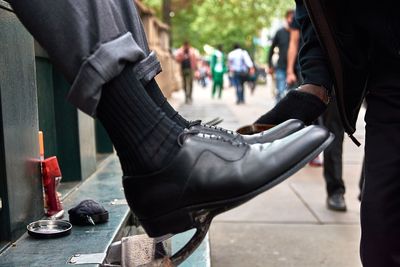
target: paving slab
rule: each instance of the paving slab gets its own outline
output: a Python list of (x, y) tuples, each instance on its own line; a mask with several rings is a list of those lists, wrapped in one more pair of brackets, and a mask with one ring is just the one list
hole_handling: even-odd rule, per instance
[(216, 217), (214, 221), (223, 222), (239, 222), (243, 223), (264, 222), (268, 222), (272, 223), (277, 222), (304, 223), (317, 223), (318, 221), (315, 216), (311, 213), (309, 209), (293, 191), (288, 182), (285, 182), (260, 195), (237, 208), (222, 214)]
[(342, 267), (359, 267), (361, 264), (358, 255), (358, 241), (360, 234), (358, 225), (317, 225), (263, 224), (244, 224), (215, 222), (212, 226), (210, 232), (211, 258), (213, 267), (267, 267)]
[[(348, 210), (347, 212), (339, 212), (331, 211), (326, 208), (326, 198), (327, 194), (325, 188), (325, 183), (322, 176), (322, 168), (318, 168), (306, 167), (297, 173), (290, 181), (291, 187), (318, 219), (322, 223), (359, 223), (359, 210), (360, 204), (357, 198), (359, 192), (358, 185), (359, 171), (357, 171), (345, 168), (344, 173), (346, 188), (346, 192), (345, 197)], [(350, 173), (357, 174), (357, 176), (347, 175)]]

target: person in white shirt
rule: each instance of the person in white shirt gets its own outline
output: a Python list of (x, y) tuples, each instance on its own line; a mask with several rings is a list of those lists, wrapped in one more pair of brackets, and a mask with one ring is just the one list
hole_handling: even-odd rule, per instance
[(230, 74), (233, 78), (233, 84), (236, 88), (237, 98), (236, 104), (244, 104), (244, 83), (248, 77), (254, 73), (254, 65), (247, 51), (241, 48), (239, 44), (234, 44), (234, 50), (228, 54), (228, 65)]

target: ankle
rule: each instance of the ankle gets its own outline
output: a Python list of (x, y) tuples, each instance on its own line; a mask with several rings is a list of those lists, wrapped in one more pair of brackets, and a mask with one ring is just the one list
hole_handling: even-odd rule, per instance
[(163, 94), (160, 88), (157, 83), (153, 78), (145, 87), (148, 94), (155, 103), (155, 104), (161, 108), (163, 112), (165, 112), (168, 117), (175, 122), (180, 126), (184, 128), (188, 128), (189, 122), (181, 116), (178, 113), (169, 103)]
[(330, 95), (328, 91), (324, 86), (320, 85), (309, 84), (305, 84), (298, 87), (298, 91), (301, 92), (308, 93), (318, 97), (319, 99), (327, 105), (329, 103), (330, 99)]
[(103, 87), (102, 95), (98, 108), (98, 117), (108, 133), (113, 143), (121, 162), (121, 166), (125, 175), (142, 174), (146, 174), (158, 170), (167, 164), (170, 159), (179, 149), (177, 142), (177, 138), (179, 134), (184, 129), (167, 117), (148, 95), (144, 87), (127, 68), (121, 74)]

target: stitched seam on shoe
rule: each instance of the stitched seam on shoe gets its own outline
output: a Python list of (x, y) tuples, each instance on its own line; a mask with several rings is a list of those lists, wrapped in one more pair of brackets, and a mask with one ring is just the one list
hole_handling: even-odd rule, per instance
[[(202, 151), (198, 158), (197, 158), (195, 162), (192, 166), (196, 166), (196, 165), (205, 152), (208, 152), (219, 158), (220, 158), (228, 162), (234, 162), (243, 159), (244, 156), (246, 155), (247, 151), (243, 153), (243, 154), (239, 159), (233, 160), (227, 160), (218, 155), (212, 151), (207, 149), (207, 150)], [(191, 179), (193, 175), (193, 171), (192, 171), (189, 176), (189, 177), (186, 182), (181, 194), (179, 198), (179, 202), (181, 202), (182, 199), (184, 194), (185, 193), (188, 186), (189, 182)], [(197, 204), (190, 204), (192, 205), (196, 205), (200, 203), (195, 203)]]
[(192, 171), (191, 171), (189, 176), (185, 183), (185, 184), (178, 199), (178, 203), (180, 203), (188, 186), (188, 184), (191, 179), (193, 175), (193, 170), (194, 168), (197, 164), (204, 152), (209, 151), (207, 150), (206, 150), (202, 152), (201, 153), (192, 166)]

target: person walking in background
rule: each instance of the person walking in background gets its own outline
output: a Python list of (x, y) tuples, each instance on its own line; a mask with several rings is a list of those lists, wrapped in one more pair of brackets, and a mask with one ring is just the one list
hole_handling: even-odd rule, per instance
[(181, 65), (181, 69), (183, 85), (183, 88), (185, 92), (185, 103), (192, 103), (192, 99), (193, 79), (194, 73), (197, 69), (197, 53), (195, 49), (191, 47), (188, 41), (185, 41), (182, 47), (177, 50), (175, 58)]
[(298, 52), (301, 45), (300, 31), (300, 27), (296, 20), (292, 19), (292, 23), (289, 26), (289, 44), (287, 52), (287, 57), (286, 78), (286, 82), (289, 88), (294, 88), (302, 84), (303, 79), (302, 79), (300, 71), (300, 65), (298, 61)]
[(213, 99), (218, 89), (218, 98), (221, 98), (222, 94), (223, 86), (224, 72), (225, 74), (227, 70), (226, 61), (226, 57), (224, 53), (223, 52), (223, 47), (222, 45), (218, 45), (213, 54), (211, 58), (211, 73), (213, 82), (212, 93), (212, 97)]
[(208, 61), (207, 61), (203, 59), (201, 60), (200, 61), (200, 65), (195, 75), (195, 76), (199, 83), (202, 88), (206, 88), (208, 84), (208, 80), (210, 75), (210, 67)]
[[(347, 209), (344, 197), (345, 191), (345, 185), (342, 178), (343, 168), (342, 158), (343, 150), (344, 130), (336, 104), (336, 100), (333, 94), (331, 97), (331, 103), (329, 103), (325, 112), (313, 123), (325, 126), (328, 130), (334, 134), (335, 138), (328, 148), (323, 152), (324, 158), (322, 162), (320, 155), (310, 162), (310, 166), (317, 167), (323, 166), (323, 173), (326, 184), (327, 196), (326, 204), (328, 209), (335, 211), (346, 211)], [(296, 87), (302, 84), (303, 80), (300, 73), (300, 66), (297, 59), (299, 48), (301, 45), (300, 30), (300, 26), (296, 20), (293, 20), (290, 26), (290, 39), (287, 57), (287, 72), (286, 81), (289, 87)]]
[[(268, 71), (271, 75), (275, 74), (276, 90), (277, 88), (276, 97), (276, 101), (279, 101), (285, 95), (286, 83), (287, 58), (290, 37), (290, 33), (289, 28), (293, 20), (294, 10), (287, 10), (285, 17), (285, 25), (275, 33), (268, 55)], [(272, 59), (276, 46), (279, 50), (279, 57), (275, 68), (272, 62)]]
[(345, 191), (345, 185), (342, 178), (343, 170), (343, 166), (342, 159), (343, 151), (344, 129), (342, 124), (334, 95), (332, 95), (330, 103), (327, 106), (327, 108), (322, 117), (323, 119), (323, 125), (331, 132), (335, 135), (335, 139), (323, 153), (324, 155), (323, 167), (324, 169), (323, 173), (326, 184), (327, 196), (327, 200), (326, 204), (328, 209), (335, 211), (346, 211), (347, 209), (344, 197)]
[[(287, 55), (286, 81), (288, 89), (293, 89), (297, 87), (303, 83), (303, 79), (301, 75), (300, 69), (300, 65), (298, 59), (299, 48), (302, 44), (302, 40), (300, 34), (300, 26), (296, 20), (292, 18), (292, 22), (289, 26), (290, 37), (288, 50)], [(322, 154), (318, 156), (308, 163), (312, 167), (319, 167), (323, 166)], [(316, 125), (323, 125), (323, 116), (319, 116), (317, 120), (313, 122)], [(330, 154), (326, 155), (330, 157)]]
[(234, 85), (236, 89), (237, 99), (236, 104), (245, 104), (244, 93), (244, 83), (249, 76), (254, 74), (254, 66), (252, 61), (247, 51), (241, 48), (240, 44), (235, 44), (233, 50), (228, 55), (228, 65), (229, 71), (233, 78), (232, 80)]

